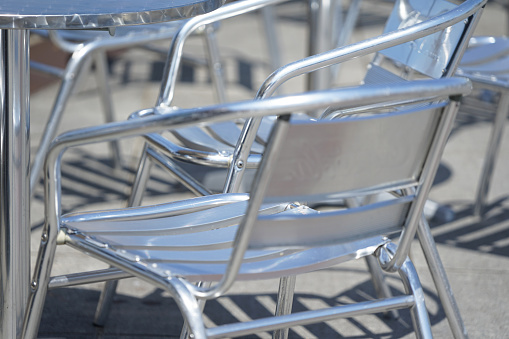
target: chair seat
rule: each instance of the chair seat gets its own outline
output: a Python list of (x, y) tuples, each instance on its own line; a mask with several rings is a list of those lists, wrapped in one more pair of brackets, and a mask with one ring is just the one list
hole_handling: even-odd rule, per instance
[[(80, 221), (81, 216), (76, 214), (62, 220), (62, 228), (67, 230), (69, 242), (78, 246), (92, 247), (96, 251), (104, 251), (109, 252), (129, 265), (135, 263), (140, 269), (149, 270), (160, 276), (179, 275), (184, 276), (191, 281), (217, 281), (222, 277), (231, 254), (231, 248), (237, 229), (237, 225), (246, 209), (248, 201), (242, 201), (196, 212), (157, 218), (152, 218), (148, 213), (146, 219), (130, 220), (117, 220), (106, 214), (91, 221)], [(259, 250), (247, 250), (238, 279), (263, 279), (279, 277), (283, 274), (299, 274), (323, 268), (352, 259), (372, 254), (380, 246), (388, 242), (387, 238), (381, 236), (330, 246), (311, 248), (275, 248)], [(281, 205), (264, 205), (261, 210), (263, 214), (309, 214), (317, 212), (304, 206), (283, 210), (288, 204)], [(145, 208), (134, 208), (130, 211), (136, 216), (138, 211)]]
[(504, 37), (476, 37), (471, 39), (470, 46), (465, 53), (458, 70), (458, 74), (466, 76), (475, 82), (479, 82), (487, 86), (498, 90), (508, 88), (509, 86), (509, 39)]

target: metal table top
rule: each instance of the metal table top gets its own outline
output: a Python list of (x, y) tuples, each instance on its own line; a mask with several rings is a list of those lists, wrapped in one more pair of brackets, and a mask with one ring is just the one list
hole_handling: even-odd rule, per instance
[(225, 0), (146, 0), (130, 1), (108, 0), (95, 1), (83, 0), (2, 0), (0, 4), (0, 29), (96, 29), (129, 25), (163, 22), (183, 19), (206, 13), (218, 8), (223, 4)]

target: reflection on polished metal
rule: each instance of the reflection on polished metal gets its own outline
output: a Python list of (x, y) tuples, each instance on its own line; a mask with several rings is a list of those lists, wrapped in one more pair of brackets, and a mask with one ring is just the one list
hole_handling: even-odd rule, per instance
[(195, 1), (183, 0), (175, 0), (169, 1), (163, 0), (125, 1), (96, 1), (92, 7), (89, 0), (78, 0), (70, 2), (66, 0), (53, 0), (49, 1), (29, 0), (20, 1), (14, 0), (3, 0), (0, 9), (0, 28), (9, 29), (100, 29), (128, 25), (157, 23), (183, 19), (206, 13), (216, 9), (223, 4), (224, 0), (199, 0)]
[(28, 182), (29, 146), (29, 105), (28, 101), (29, 87), (29, 33), (24, 30), (0, 30), (0, 73), (1, 77), (0, 88), (1, 119), (0, 124), (0, 235), (0, 338), (20, 338), (25, 307), (29, 292), (30, 267), (29, 262), (30, 237), (29, 232), (30, 218)]

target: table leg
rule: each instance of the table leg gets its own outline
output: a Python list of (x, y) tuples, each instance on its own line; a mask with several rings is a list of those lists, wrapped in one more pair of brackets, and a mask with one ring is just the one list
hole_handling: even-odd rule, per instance
[(0, 103), (1, 107), (0, 134), (0, 254), (0, 338), (21, 338), (23, 318), (29, 293), (30, 263), (29, 168), (29, 34), (27, 30), (0, 30)]
[[(335, 6), (341, 6), (341, 0), (336, 0), (339, 3), (335, 3), (334, 0), (309, 0), (309, 55), (313, 55), (330, 50), (333, 44), (332, 41), (333, 35), (332, 30), (335, 29), (332, 25), (336, 24), (334, 18), (334, 10)], [(318, 90), (328, 88), (330, 84), (330, 70), (324, 69), (309, 74), (308, 81), (308, 88), (312, 90)]]

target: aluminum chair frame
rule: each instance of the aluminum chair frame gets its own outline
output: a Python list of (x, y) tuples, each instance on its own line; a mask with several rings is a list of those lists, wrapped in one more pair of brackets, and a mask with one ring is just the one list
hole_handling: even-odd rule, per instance
[[(416, 81), (402, 84), (340, 89), (193, 109), (170, 110), (160, 106), (153, 109), (164, 114), (65, 133), (56, 139), (48, 153), (45, 172), (45, 202), (46, 220), (42, 235), (40, 250), (32, 284), (32, 293), (25, 321), (24, 334), (26, 338), (35, 338), (50, 275), (56, 244), (67, 244), (167, 290), (175, 299), (195, 338), (235, 336), (345, 317), (405, 307), (410, 307), (417, 337), (431, 338), (431, 330), (418, 277), (408, 257), (410, 245), (419, 227), (419, 220), (459, 105), (459, 98), (471, 91), (468, 79), (452, 78), (448, 79)], [(60, 163), (64, 152), (70, 147), (128, 137), (199, 123), (269, 115), (288, 114), (295, 111), (323, 109), (329, 106), (345, 108), (388, 100), (402, 100), (423, 97), (434, 98), (428, 107), (420, 106), (404, 113), (397, 112), (376, 117), (344, 119), (318, 123), (293, 121), (286, 115), (276, 123), (250, 197), (244, 194), (226, 194), (207, 196), (174, 203), (145, 207), (61, 215)], [(329, 266), (340, 262), (336, 255), (344, 250), (345, 241), (352, 247), (347, 259), (375, 253), (386, 270), (400, 272), (407, 295), (347, 306), (294, 314), (205, 329), (197, 299), (215, 298), (225, 293), (237, 278), (263, 278), (304, 272)], [(207, 264), (194, 273), (186, 269), (176, 275), (157, 265), (144, 262), (143, 252), (118, 249), (118, 240), (109, 245), (102, 242), (109, 232), (104, 228), (112, 221), (118, 225), (132, 225), (177, 215), (186, 218), (207, 208), (214, 208), (209, 216), (217, 215), (217, 206), (228, 204), (228, 210), (249, 198), (248, 207), (240, 207), (242, 217), (228, 264), (214, 273), (216, 265)], [(342, 123), (347, 129), (357, 125), (376, 126), (381, 123), (408, 136), (416, 136), (398, 124), (406, 121), (407, 125), (421, 131), (422, 139), (412, 144), (424, 154), (415, 153), (415, 161), (408, 165), (406, 156), (400, 157), (403, 175), (396, 180), (390, 169), (376, 179), (369, 175), (369, 182), (339, 180), (335, 171), (327, 171), (331, 164), (340, 164), (326, 153), (321, 175), (315, 176), (317, 169), (305, 170), (311, 159), (302, 156), (302, 146), (292, 138), (300, 138), (304, 127), (311, 134), (327, 136), (323, 141), (305, 143), (309, 150), (320, 148), (331, 134), (323, 133), (326, 129), (334, 135)], [(285, 201), (321, 199), (338, 191), (344, 197), (378, 193), (385, 190), (407, 193), (389, 202), (330, 214), (317, 214), (304, 207), (296, 207), (280, 214), (259, 216), (262, 203), (289, 205)], [(285, 248), (289, 256), (301, 246), (317, 253), (332, 253), (323, 257), (326, 261), (313, 262), (313, 256), (301, 256), (311, 260), (300, 269), (301, 264), (265, 271), (253, 263), (255, 271), (250, 271), (244, 257), (248, 249)], [(380, 218), (356, 219), (362, 223), (369, 219), (370, 228), (360, 234), (357, 226), (338, 230), (336, 218), (351, 218), (380, 211), (390, 216), (387, 225), (378, 225)], [(116, 279), (125, 273), (113, 269), (96, 273), (86, 278), (56, 279), (78, 282)], [(382, 236), (403, 227), (397, 247)], [(204, 227), (213, 232), (233, 229), (221, 223)], [(211, 288), (196, 286), (191, 281), (218, 280)], [(418, 117), (426, 121), (431, 133), (413, 120)], [(394, 168), (394, 158), (387, 158), (383, 164)], [(288, 226), (294, 227), (296, 238), (288, 237)], [(284, 185), (289, 174), (292, 181), (301, 185)], [(277, 254), (275, 259), (268, 259), (271, 268), (279, 259)], [(273, 233), (267, 238), (267, 227), (280, 233)], [(310, 235), (309, 221), (316, 225)], [(79, 225), (92, 231), (88, 236)], [(349, 154), (339, 150), (334, 156)], [(340, 170), (351, 173), (347, 165)], [(350, 133), (357, 141), (359, 133)], [(323, 232), (316, 226), (323, 222)], [(172, 270), (186, 267), (178, 264)], [(139, 225), (131, 230), (147, 228)], [(359, 158), (357, 151), (353, 151), (355, 159)], [(96, 232), (107, 232), (102, 237)], [(329, 188), (333, 181), (336, 188)], [(397, 143), (402, 146), (412, 143)], [(141, 240), (139, 236), (130, 239)], [(200, 238), (192, 234), (194, 240)]]
[(497, 157), (500, 150), (502, 137), (509, 113), (509, 69), (507, 65), (509, 61), (509, 39), (502, 37), (472, 37), (457, 74), (470, 78), (476, 90), (481, 91), (490, 91), (501, 96), (494, 102), (495, 107), (486, 107), (482, 103), (482, 99), (468, 97), (464, 99), (464, 111), (481, 112), (488, 110), (488, 113), (494, 113), (494, 118), (486, 152), (477, 188), (473, 211), (474, 215), (482, 217), (486, 208), (488, 195)]
[[(422, 68), (417, 70), (423, 73), (430, 72), (430, 77), (448, 77), (453, 75), (468, 41), (479, 19), (486, 1), (467, 1), (452, 10), (412, 26), (399, 29), (393, 26), (394, 31), (387, 32), (380, 36), (304, 59), (283, 67), (272, 74), (258, 92), (257, 98), (270, 97), (285, 81), (321, 68), (332, 66), (357, 57), (383, 51), (390, 57), (398, 60), (400, 52), (409, 53), (395, 47), (392, 51), (385, 50), (398, 44), (402, 45), (441, 31), (455, 24), (464, 24), (464, 31), (457, 46), (448, 50), (450, 58), (443, 58), (441, 63), (437, 63), (432, 57), (425, 65), (436, 66), (430, 69)], [(260, 160), (260, 155), (249, 153), (249, 147), (241, 146), (253, 144), (257, 137), (256, 133), (263, 119), (250, 119), (245, 124), (234, 152), (208, 153), (194, 150), (196, 158), (190, 159), (191, 150), (170, 145), (161, 136), (154, 134), (147, 135), (148, 151), (143, 153), (130, 201), (130, 206), (140, 205), (143, 190), (147, 179), (150, 166), (154, 160), (170, 170), (189, 189), (199, 195), (211, 194), (208, 190), (190, 176), (177, 165), (164, 156), (175, 159), (213, 166), (226, 167), (232, 163), (237, 166), (230, 166), (226, 184), (223, 192), (239, 192), (242, 176), (246, 168), (256, 167)], [(461, 319), (454, 297), (450, 293), (450, 287), (444, 270), (435, 247), (427, 245), (434, 244), (426, 221), (423, 219), (421, 232), (423, 246), (428, 246), (425, 250), (436, 287), (443, 304), (455, 338), (467, 338), (466, 330)], [(159, 105), (171, 106), (175, 78), (173, 69), (178, 69), (179, 58), (172, 57), (173, 63), (169, 63), (168, 81), (164, 84), (160, 96)], [(384, 74), (384, 81), (400, 82), (405, 80), (399, 76)], [(178, 43), (170, 48), (170, 56), (177, 55)], [(379, 58), (375, 58), (372, 69), (378, 69)], [(151, 112), (140, 112), (139, 115), (151, 114)], [(435, 37), (436, 41), (442, 41), (440, 37)], [(375, 285), (384, 285), (375, 281)]]

